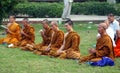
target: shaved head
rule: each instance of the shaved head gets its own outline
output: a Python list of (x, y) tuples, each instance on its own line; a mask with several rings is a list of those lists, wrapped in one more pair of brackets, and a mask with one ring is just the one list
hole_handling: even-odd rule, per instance
[(100, 23), (98, 26), (98, 32), (101, 36), (102, 35), (106, 33), (107, 25), (106, 23)]
[(100, 26), (104, 28), (106, 31), (107, 27), (107, 24), (105, 23), (101, 23), (97, 26)]
[(57, 21), (53, 21), (52, 20), (51, 25), (54, 25), (58, 27), (58, 22)]

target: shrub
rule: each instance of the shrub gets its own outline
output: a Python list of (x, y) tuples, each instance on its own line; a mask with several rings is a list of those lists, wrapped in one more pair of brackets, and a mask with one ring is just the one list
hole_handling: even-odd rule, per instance
[[(21, 14), (26, 14), (33, 17), (42, 17), (40, 18), (45, 17), (61, 17), (63, 10), (63, 5), (64, 7), (63, 3), (25, 3), (21, 4), (22, 3), (18, 4), (15, 8), (12, 13), (15, 13), (16, 15)], [(114, 13), (115, 14), (120, 15), (120, 4), (118, 4), (116, 5), (103, 2), (85, 2), (81, 3), (79, 2), (77, 3), (73, 3), (72, 8), (72, 9), (71, 13), (73, 14), (77, 14), (92, 15), (106, 15), (110, 13)]]
[(38, 17), (47, 17), (45, 16), (52, 17), (60, 17), (62, 13), (62, 9), (63, 9), (62, 5), (57, 3), (26, 3), (22, 4), (18, 4), (13, 12), (14, 13), (17, 15), (18, 14), (28, 14), (29, 16)]
[(111, 13), (116, 13), (116, 11), (113, 4), (111, 4), (103, 2), (102, 3), (98, 2), (86, 2), (82, 3), (74, 3), (72, 9), (72, 13), (75, 14), (84, 14), (89, 15), (90, 14), (101, 15), (105, 15)]

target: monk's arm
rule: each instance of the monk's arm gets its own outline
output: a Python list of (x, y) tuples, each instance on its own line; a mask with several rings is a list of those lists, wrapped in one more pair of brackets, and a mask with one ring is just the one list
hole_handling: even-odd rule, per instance
[(20, 28), (18, 24), (16, 27), (15, 25), (16, 30), (15, 28), (15, 32), (10, 31), (10, 34), (17, 36), (19, 33), (20, 35)]
[(73, 50), (74, 51), (79, 45), (78, 40), (79, 42), (78, 37), (79, 36), (73, 36), (72, 40), (72, 44), (70, 48), (67, 50)]
[(43, 40), (46, 41), (50, 41), (52, 37), (52, 33), (54, 32), (50, 31), (49, 34), (49, 36), (47, 36), (43, 37)]
[(110, 52), (109, 47), (105, 46), (102, 47), (102, 48), (96, 51), (96, 55), (99, 57), (105, 56), (109, 54)]
[(51, 45), (51, 47), (59, 47), (60, 45), (60, 48), (63, 43), (64, 38), (64, 34), (61, 32), (60, 32), (57, 37), (58, 37), (55, 44)]
[(31, 39), (34, 35), (34, 28), (31, 28), (29, 32), (29, 34), (26, 34), (25, 32), (25, 36)]

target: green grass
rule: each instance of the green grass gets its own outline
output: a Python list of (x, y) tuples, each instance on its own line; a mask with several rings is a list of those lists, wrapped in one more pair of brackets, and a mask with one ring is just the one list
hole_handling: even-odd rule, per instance
[[(0, 73), (119, 73), (120, 71), (120, 58), (117, 58), (115, 61), (115, 66), (111, 67), (110, 66), (102, 67), (93, 67), (86, 64), (82, 64), (80, 65), (74, 60), (63, 60), (56, 58), (52, 58), (45, 56), (40, 56), (36, 55), (31, 52), (25, 51), (23, 51), (18, 48), (13, 49), (11, 48), (6, 48), (5, 46), (1, 45), (0, 46)], [(79, 34), (81, 38), (80, 49), (82, 55), (87, 55), (88, 53), (88, 49), (93, 46), (96, 42), (97, 26), (98, 25), (92, 24), (82, 24), (78, 23), (74, 26), (75, 32), (76, 30)], [(36, 31), (35, 37), (36, 35), (36, 43), (38, 43), (42, 41), (40, 36), (38, 32), (42, 27), (40, 26), (42, 25), (35, 24), (31, 26), (34, 26)], [(65, 32), (65, 27), (64, 29), (63, 25), (58, 26)], [(90, 26), (92, 28), (87, 28)], [(1, 33), (3, 31), (1, 30), (0, 30)], [(4, 37), (2, 36), (0, 35), (0, 37)]]

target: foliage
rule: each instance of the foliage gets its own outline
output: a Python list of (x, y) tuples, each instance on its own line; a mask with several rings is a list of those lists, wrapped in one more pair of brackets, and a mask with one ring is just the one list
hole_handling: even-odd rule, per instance
[[(14, 13), (17, 15), (19, 14), (28, 15), (32, 17), (39, 17), (41, 18), (44, 17), (42, 18), (47, 17), (61, 17), (63, 10), (63, 5), (64, 7), (63, 3), (42, 3), (44, 2), (40, 3), (36, 3), (32, 2), (33, 3), (21, 3), (16, 6), (13, 12)], [(80, 3), (78, 2), (76, 3), (77, 2), (73, 3), (72, 8), (72, 9), (71, 13), (76, 15), (80, 14), (89, 15), (106, 15), (110, 13), (112, 13), (116, 15), (120, 15), (120, 14), (119, 10), (120, 12), (119, 4), (116, 5), (107, 3), (105, 2), (86, 2)]]

